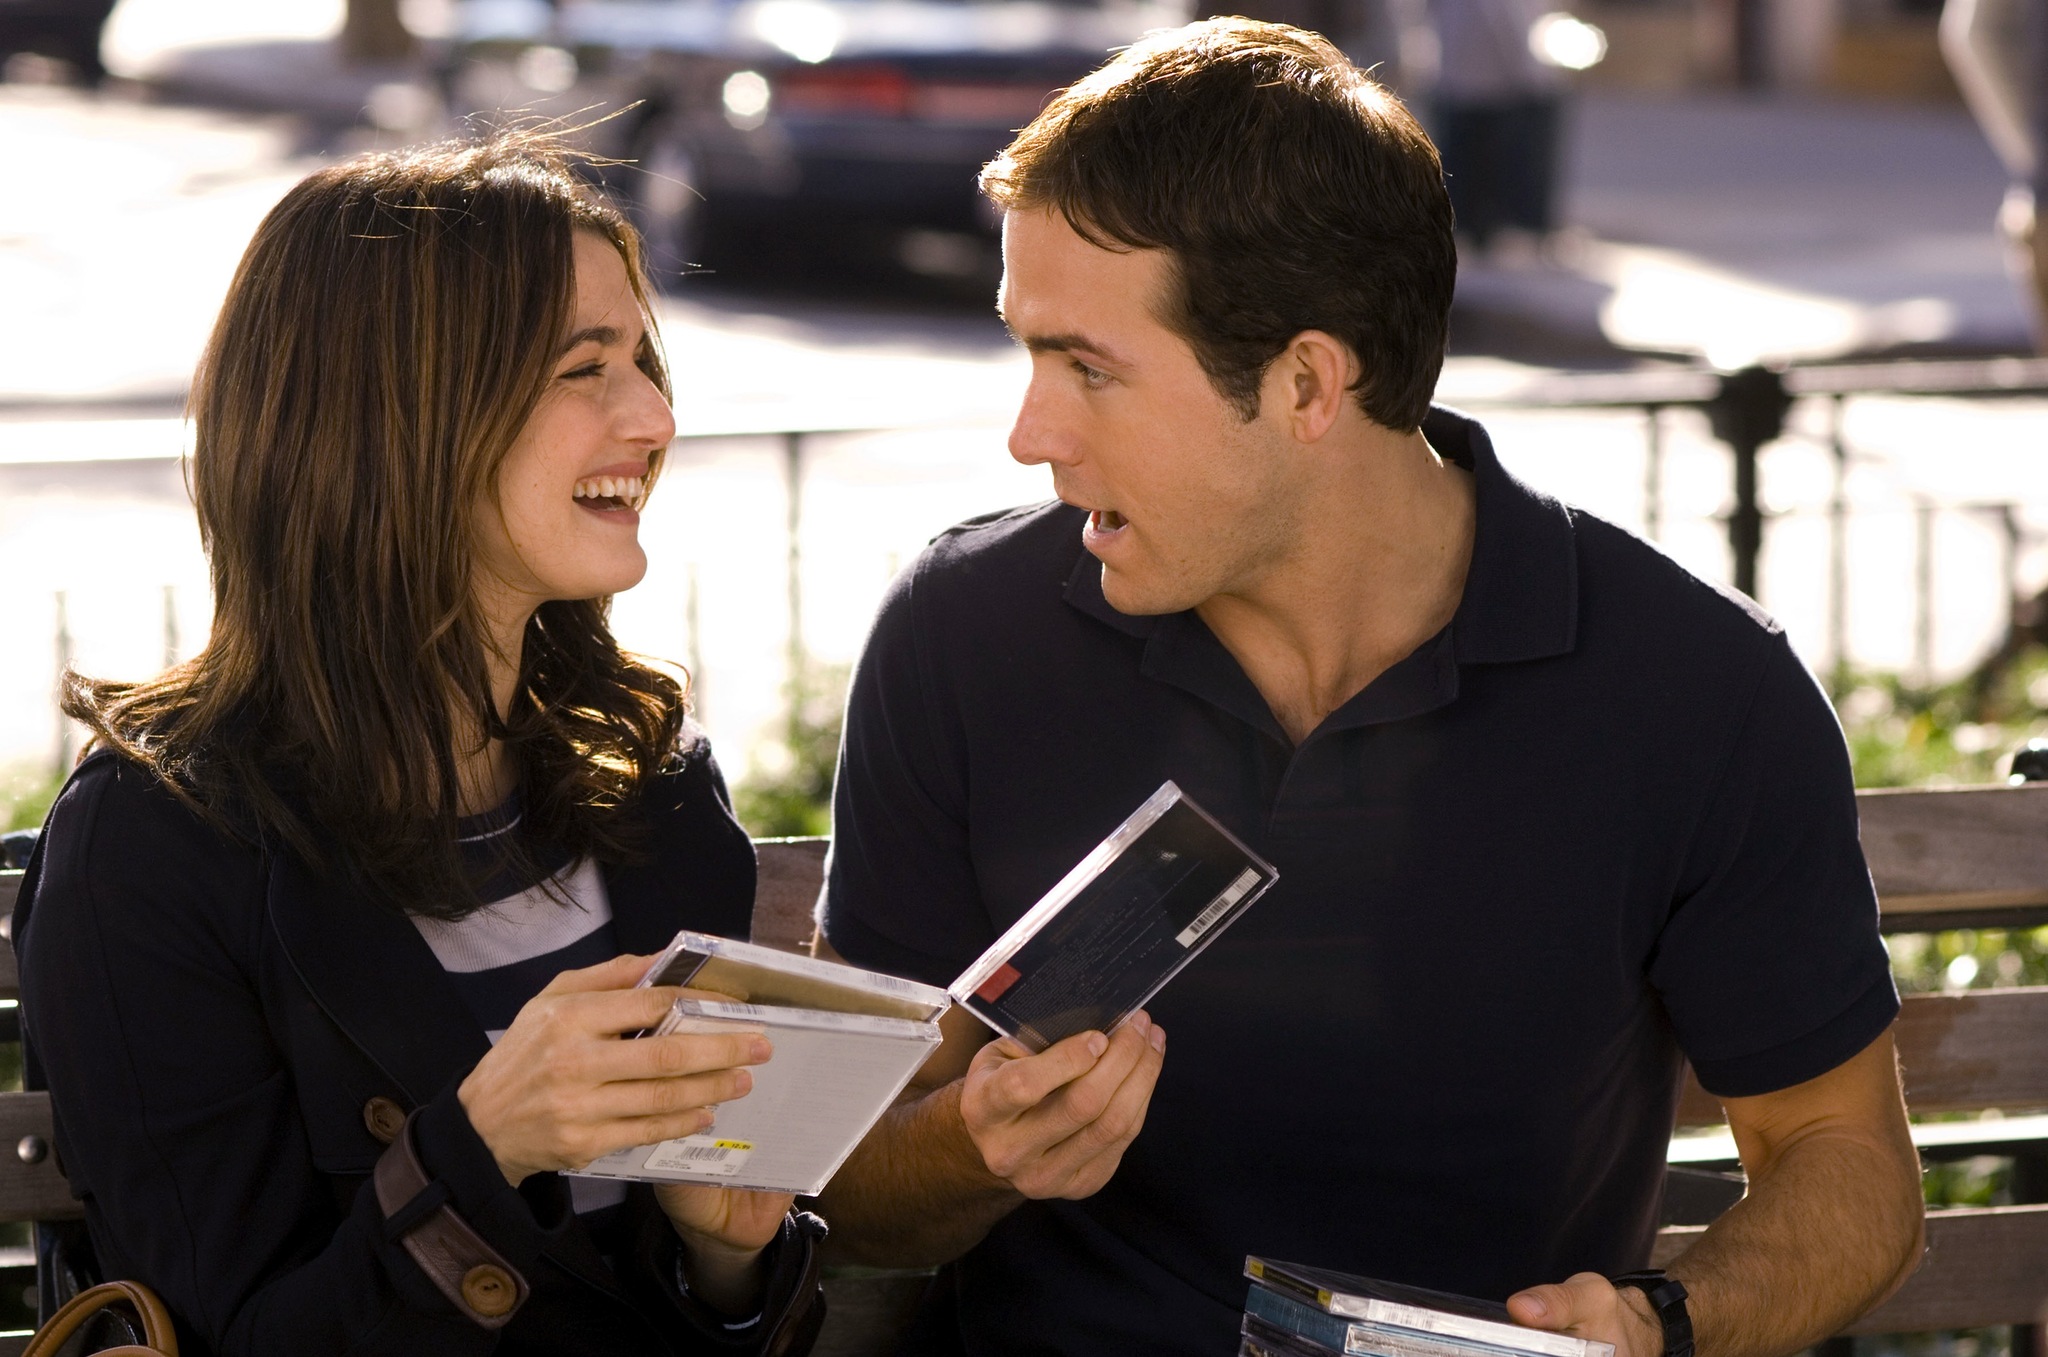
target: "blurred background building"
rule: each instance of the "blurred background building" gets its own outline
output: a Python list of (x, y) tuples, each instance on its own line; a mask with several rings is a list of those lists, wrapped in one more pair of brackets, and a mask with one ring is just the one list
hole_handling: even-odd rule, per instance
[[(140, 673), (204, 644), (206, 575), (181, 477), (183, 392), (205, 331), (249, 231), (287, 185), (322, 160), (509, 116), (610, 117), (587, 134), (651, 240), (683, 434), (646, 522), (652, 573), (615, 611), (627, 643), (688, 667), (729, 772), (752, 788), (757, 828), (819, 827), (838, 689), (883, 586), (931, 535), (964, 515), (1047, 496), (1049, 480), (1008, 460), (1003, 438), (1025, 374), (988, 307), (999, 269), (996, 228), (974, 192), (973, 173), (1050, 94), (1143, 31), (1197, 14), (1189, 0), (557, 0), (0, 0), (0, 136), (12, 171), (0, 211), (0, 782), (28, 806), (77, 747), (53, 706), (57, 672)], [(2032, 348), (2029, 307), (1996, 224), (2013, 177), (1971, 117), (1942, 58), (1939, 13), (1923, 0), (1268, 0), (1249, 12), (1319, 28), (1410, 99), (1444, 141), (1467, 232), (1443, 399), (1483, 410), (1520, 474), (1650, 537), (1704, 575), (1738, 578), (1729, 525), (1752, 502), (1764, 543), (1752, 585), (1879, 748), (1928, 712), (1922, 763), (1864, 759), (1870, 777), (1988, 776), (2002, 751), (2035, 730), (2033, 602), (2048, 580), (2042, 400), (1869, 394), (1798, 398), (1764, 437), (1748, 502), (1719, 415), (1687, 401), (1556, 403), (1559, 372), (1665, 374), (1899, 359), (2018, 358)], [(1494, 176), (1459, 149), (1489, 117), (1516, 134), (1494, 146)], [(1480, 193), (1509, 205), (1485, 230)]]

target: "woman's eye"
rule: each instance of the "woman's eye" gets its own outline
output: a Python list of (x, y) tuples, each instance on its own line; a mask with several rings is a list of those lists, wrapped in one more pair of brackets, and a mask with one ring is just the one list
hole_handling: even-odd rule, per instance
[(604, 369), (603, 361), (594, 361), (560, 374), (562, 379), (572, 379), (599, 375)]

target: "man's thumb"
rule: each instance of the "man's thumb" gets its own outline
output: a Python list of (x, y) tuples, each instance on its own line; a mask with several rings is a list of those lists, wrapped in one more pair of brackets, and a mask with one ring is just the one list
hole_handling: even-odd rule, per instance
[(1528, 1327), (1558, 1331), (1565, 1330), (1587, 1318), (1588, 1282), (1606, 1284), (1605, 1279), (1594, 1273), (1582, 1273), (1568, 1279), (1565, 1283), (1532, 1287), (1510, 1297), (1507, 1303), (1511, 1318)]

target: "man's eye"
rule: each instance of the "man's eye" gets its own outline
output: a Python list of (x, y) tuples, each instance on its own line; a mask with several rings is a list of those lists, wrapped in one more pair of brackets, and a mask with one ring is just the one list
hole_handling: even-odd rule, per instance
[(1110, 379), (1108, 374), (1076, 359), (1071, 361), (1072, 368), (1082, 379), (1085, 384), (1091, 388), (1103, 386)]

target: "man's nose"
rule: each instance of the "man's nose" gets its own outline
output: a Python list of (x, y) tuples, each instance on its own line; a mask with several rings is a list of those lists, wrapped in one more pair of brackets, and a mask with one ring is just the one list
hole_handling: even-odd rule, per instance
[(1075, 459), (1076, 444), (1070, 430), (1059, 416), (1056, 402), (1050, 399), (1039, 381), (1034, 379), (1026, 392), (1008, 438), (1008, 449), (1013, 459), (1026, 466), (1045, 464), (1071, 464)]

